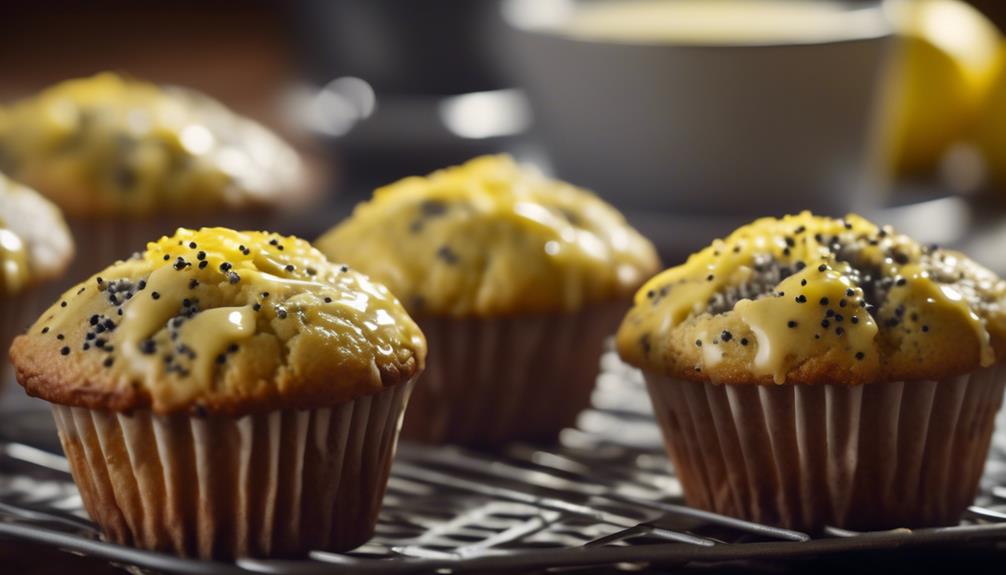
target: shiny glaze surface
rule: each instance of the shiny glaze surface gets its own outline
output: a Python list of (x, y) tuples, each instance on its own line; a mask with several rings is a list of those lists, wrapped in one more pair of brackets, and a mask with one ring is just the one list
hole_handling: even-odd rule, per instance
[(321, 237), (315, 244), (334, 261), (344, 261), (386, 284), (415, 315), (464, 316), (577, 310), (587, 303), (625, 297), (657, 269), (658, 261), (653, 246), (626, 223), (622, 215), (592, 193), (544, 176), (532, 168), (518, 165), (508, 156), (486, 156), (421, 177), (411, 177), (377, 190), (372, 200), (358, 206), (350, 218)]
[[(948, 342), (974, 353), (980, 366), (990, 365), (997, 360), (994, 342), (1006, 338), (1006, 315), (1003, 308), (1006, 283), (959, 253), (926, 246), (852, 214), (843, 219), (822, 218), (805, 213), (780, 219), (762, 218), (691, 256), (685, 264), (661, 272), (642, 287), (618, 334), (619, 351), (631, 364), (660, 372), (691, 351), (685, 346), (703, 347), (702, 358), (692, 369), (694, 378), (715, 369), (725, 353), (733, 352), (753, 376), (769, 376), (775, 383), (785, 383), (789, 374), (805, 362), (828, 355), (828, 361), (859, 369), (858, 364), (869, 365), (870, 378), (881, 377), (888, 364), (908, 364), (913, 356), (951, 333), (961, 335)], [(721, 329), (682, 343), (675, 330), (705, 322), (718, 325)], [(742, 334), (753, 334), (738, 347)]]

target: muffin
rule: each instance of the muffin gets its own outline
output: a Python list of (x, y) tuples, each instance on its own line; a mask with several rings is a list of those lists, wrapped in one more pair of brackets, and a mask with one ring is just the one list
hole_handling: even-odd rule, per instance
[(350, 218), (320, 238), (315, 245), (333, 261), (351, 265), (390, 287), (420, 324), (432, 349), (423, 383), (418, 388), (404, 426), (403, 437), (432, 443), (446, 442), (491, 447), (512, 440), (552, 440), (563, 427), (573, 424), (578, 413), (589, 405), (604, 339), (614, 330), (634, 290), (658, 268), (654, 247), (627, 224), (619, 213), (591, 193), (549, 178), (504, 156), (490, 156), (422, 177), (411, 177), (377, 190), (372, 200), (358, 206)]
[(160, 86), (105, 73), (88, 78), (66, 81), (0, 111), (0, 170), (38, 190), (59, 206), (67, 216), (75, 237), (88, 240), (70, 275), (77, 282), (109, 262), (143, 249), (148, 238), (173, 233), (176, 228), (208, 225), (259, 226), (267, 212), (305, 199), (299, 157), (290, 147), (261, 125), (238, 115), (201, 93), (173, 86)]
[(18, 381), (28, 393), (52, 403), (60, 438), (87, 510), (111, 542), (202, 558), (299, 554), (310, 549), (347, 550), (372, 536), (406, 402), (425, 360), (425, 338), (388, 289), (345, 267), (331, 264), (304, 240), (267, 233), (210, 228), (195, 231), (185, 229), (148, 245), (145, 253), (115, 263), (62, 295), (10, 349)]
[[(5, 351), (15, 336), (23, 331), (39, 312), (59, 293), (55, 287), (58, 279), (66, 271), (74, 252), (74, 246), (70, 233), (58, 208), (31, 189), (0, 175), (0, 345)], [(10, 372), (5, 366), (0, 371), (0, 387), (9, 378)]]
[(925, 245), (854, 215), (839, 220), (803, 214), (777, 219), (760, 219), (691, 256), (685, 264), (662, 272), (641, 288), (616, 337), (620, 357), (643, 370), (654, 408), (689, 505), (755, 521), (813, 531), (829, 525), (858, 530), (954, 524), (974, 498), (1003, 392), (1006, 345), (1005, 282), (959, 253)]

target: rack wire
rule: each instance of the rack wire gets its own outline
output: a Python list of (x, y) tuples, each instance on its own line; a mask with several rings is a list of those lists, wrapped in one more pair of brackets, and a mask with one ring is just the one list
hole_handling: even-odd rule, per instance
[(577, 429), (565, 429), (557, 446), (511, 445), (500, 453), (488, 454), (451, 447), (436, 448), (401, 444), (374, 539), (350, 553), (313, 552), (305, 559), (242, 559), (232, 563), (191, 560), (102, 542), (98, 528), (87, 518), (65, 461), (40, 437), (3, 437), (0, 446), (0, 535), (47, 545), (125, 565), (171, 573), (226, 574), (270, 573), (292, 575), (351, 572), (480, 572), (602, 567), (635, 570), (648, 566), (686, 567), (744, 560), (791, 560), (854, 551), (880, 551), (942, 545), (996, 546), (1006, 543), (1006, 418), (1002, 413), (979, 496), (958, 526), (857, 533), (830, 527), (820, 536), (744, 521), (687, 507), (663, 448), (639, 374), (606, 354), (592, 409), (582, 415)]

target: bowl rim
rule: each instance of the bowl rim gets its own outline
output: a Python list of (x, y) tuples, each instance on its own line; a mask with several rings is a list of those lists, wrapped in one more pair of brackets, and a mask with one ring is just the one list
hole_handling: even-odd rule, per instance
[[(626, 48), (665, 48), (679, 50), (710, 51), (720, 51), (742, 49), (755, 49), (806, 48), (849, 44), (891, 39), (899, 35), (887, 9), (885, 0), (880, 0), (873, 4), (862, 7), (859, 9), (876, 11), (884, 26), (878, 26), (876, 30), (839, 37), (829, 37), (817, 40), (746, 42), (697, 42), (649, 39), (605, 38), (599, 37), (595, 38), (562, 31), (558, 26), (538, 25), (522, 22), (513, 16), (514, 7), (529, 0), (501, 0), (499, 7), (500, 15), (506, 29), (531, 36), (562, 41), (572, 44), (580, 44)], [(609, 2), (613, 0), (533, 0), (542, 3), (567, 1), (571, 3), (585, 2), (594, 3)], [(844, 0), (829, 0), (836, 4), (850, 4)]]

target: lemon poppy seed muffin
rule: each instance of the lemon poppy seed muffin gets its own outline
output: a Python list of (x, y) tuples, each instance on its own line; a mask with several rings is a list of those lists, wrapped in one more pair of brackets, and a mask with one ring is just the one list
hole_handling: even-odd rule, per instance
[(0, 168), (48, 197), (67, 213), (77, 237), (88, 237), (94, 258), (81, 263), (78, 280), (101, 265), (141, 249), (148, 237), (172, 233), (176, 227), (197, 227), (205, 223), (245, 224), (250, 217), (262, 218), (265, 211), (296, 203), (304, 197), (303, 173), (297, 154), (277, 136), (252, 120), (238, 115), (209, 97), (191, 89), (157, 85), (104, 72), (96, 76), (66, 81), (0, 110)]
[(53, 403), (60, 436), (88, 511), (113, 541), (192, 556), (219, 557), (297, 553), (316, 548), (347, 549), (364, 542), (372, 533), (406, 400), (425, 362), (425, 339), (417, 326), (385, 287), (344, 266), (331, 264), (305, 241), (275, 234), (207, 228), (196, 231), (183, 229), (148, 246), (144, 253), (114, 264), (66, 292), (14, 345), (10, 354), (20, 382), (30, 394)]
[(757, 220), (690, 257), (686, 263), (657, 275), (641, 288), (616, 337), (621, 358), (642, 369), (672, 457), (690, 504), (741, 517), (798, 528), (818, 529), (826, 525), (870, 529), (955, 523), (974, 497), (1003, 390), (1002, 356), (1006, 351), (1006, 283), (960, 253), (928, 246), (854, 215), (839, 220), (806, 214)]
[(356, 207), (352, 216), (315, 242), (332, 261), (347, 263), (384, 283), (400, 298), (430, 338), (432, 351), (425, 381), (417, 393), (405, 424), (404, 437), (432, 442), (448, 441), (473, 445), (494, 445), (511, 439), (551, 439), (589, 403), (603, 339), (613, 330), (631, 295), (657, 268), (658, 262), (653, 246), (626, 223), (622, 215), (591, 193), (545, 176), (504, 156), (487, 156), (422, 177), (408, 178), (377, 190), (372, 200)]
[[(0, 324), (0, 346), (6, 352), (13, 337), (24, 330), (27, 325), (58, 292), (58, 281), (69, 265), (74, 253), (74, 244), (64, 219), (58, 208), (31, 189), (0, 174), (0, 302), (2, 317)], [(0, 386), (9, 375), (9, 371), (3, 368)]]

